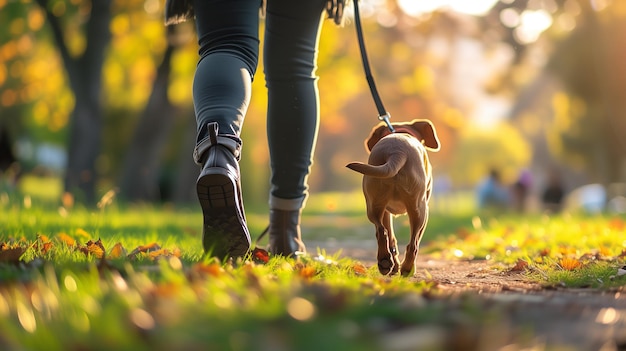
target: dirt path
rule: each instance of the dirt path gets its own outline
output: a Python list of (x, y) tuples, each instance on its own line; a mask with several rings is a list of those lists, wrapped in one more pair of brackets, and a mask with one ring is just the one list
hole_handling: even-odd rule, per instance
[[(489, 261), (448, 261), (422, 255), (418, 259), (415, 281), (429, 281), (434, 283), (440, 296), (450, 304), (449, 313), (453, 316), (463, 298), (469, 298), (484, 312), (492, 311), (497, 317), (495, 322), (487, 322), (479, 326), (469, 321), (454, 322), (453, 335), (460, 349), (475, 350), (488, 350), (499, 349), (508, 342), (514, 343), (507, 350), (531, 349), (548, 350), (600, 350), (605, 351), (626, 350), (626, 287), (609, 291), (592, 289), (569, 289), (557, 287), (547, 287), (533, 281), (523, 273), (511, 271), (510, 267), (501, 266)], [(339, 248), (332, 243), (321, 246), (329, 255), (341, 251), (341, 256), (350, 257), (358, 260), (368, 267), (375, 266), (375, 250), (371, 243), (355, 243)], [(450, 329), (440, 334), (450, 338)], [(524, 337), (524, 333), (531, 335), (529, 341)], [(520, 345), (518, 340), (524, 340), (525, 345)]]

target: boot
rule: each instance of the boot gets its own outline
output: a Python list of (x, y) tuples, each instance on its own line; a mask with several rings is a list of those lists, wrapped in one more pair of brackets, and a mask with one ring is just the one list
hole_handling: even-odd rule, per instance
[(270, 245), (269, 250), (273, 255), (293, 256), (298, 252), (306, 252), (306, 249), (301, 239), (300, 220), (301, 214), (301, 210), (284, 210), (270, 209), (269, 241)]
[(251, 244), (250, 235), (247, 227), (243, 205), (240, 181), (240, 173), (238, 161), (241, 145), (237, 137), (218, 136), (218, 124), (214, 122), (208, 124), (208, 136), (199, 142), (194, 151), (194, 161), (203, 167), (197, 181), (197, 194), (203, 213), (203, 245), (205, 252), (220, 259), (241, 257), (247, 254)]

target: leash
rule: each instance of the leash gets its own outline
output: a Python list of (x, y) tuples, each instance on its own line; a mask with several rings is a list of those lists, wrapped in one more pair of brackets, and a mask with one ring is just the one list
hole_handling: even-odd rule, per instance
[[(358, 4), (359, 0), (354, 0), (355, 22), (357, 35), (361, 56), (366, 78), (375, 104), (378, 111), (378, 119), (386, 124), (390, 132), (394, 133), (395, 131), (390, 121), (390, 115), (385, 108), (376, 87), (372, 74), (365, 46), (362, 29)], [(259, 241), (266, 236), (269, 231), (269, 224), (252, 244), (258, 245)]]
[(394, 133), (395, 131), (390, 121), (390, 115), (383, 106), (383, 103), (378, 92), (372, 75), (364, 41), (358, 4), (359, 0), (354, 0), (355, 23), (358, 41), (363, 65), (367, 81), (375, 104), (378, 111), (378, 118), (380, 121), (384, 121), (390, 131)]

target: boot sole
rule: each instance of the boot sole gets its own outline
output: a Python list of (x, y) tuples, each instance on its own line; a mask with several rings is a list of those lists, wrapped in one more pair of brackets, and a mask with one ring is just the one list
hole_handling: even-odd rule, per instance
[(238, 200), (240, 195), (237, 183), (230, 178), (226, 170), (218, 168), (210, 168), (203, 171), (197, 181), (197, 194), (203, 213), (203, 245), (205, 252), (221, 259), (229, 257), (235, 258), (244, 256), (248, 253), (251, 243), (250, 236), (245, 222), (243, 208), (240, 208)]

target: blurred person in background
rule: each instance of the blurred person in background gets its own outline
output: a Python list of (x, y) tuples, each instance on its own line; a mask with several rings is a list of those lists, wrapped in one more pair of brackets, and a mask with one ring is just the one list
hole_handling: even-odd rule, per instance
[(517, 212), (522, 213), (526, 211), (526, 207), (530, 191), (532, 184), (532, 174), (527, 170), (522, 170), (516, 181), (512, 186), (512, 200), (513, 210)]
[(477, 186), (477, 204), (479, 209), (505, 210), (509, 208), (511, 200), (509, 191), (502, 183), (500, 173), (497, 169), (491, 169), (488, 174), (488, 176)]
[(547, 182), (545, 187), (542, 193), (541, 198), (544, 210), (551, 213), (557, 213), (561, 211), (565, 194), (565, 192), (562, 179), (558, 171), (553, 170), (549, 172)]

